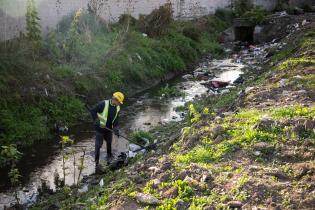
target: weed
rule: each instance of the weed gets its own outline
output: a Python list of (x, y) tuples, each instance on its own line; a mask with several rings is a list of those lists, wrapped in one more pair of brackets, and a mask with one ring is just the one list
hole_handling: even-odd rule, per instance
[(293, 106), (287, 106), (289, 107), (277, 108), (273, 110), (272, 109), (271, 116), (278, 119), (288, 118), (299, 117), (313, 118), (315, 115), (315, 108), (311, 107)]
[(134, 131), (131, 135), (131, 140), (137, 144), (144, 146), (146, 144), (153, 141), (153, 137), (151, 133), (141, 130), (137, 130), (139, 131)]
[(177, 97), (182, 96), (185, 94), (179, 90), (178, 89), (177, 87), (173, 86), (171, 87), (167, 84), (166, 86), (161, 88), (158, 92), (159, 95), (163, 97)]
[(297, 66), (301, 65), (305, 67), (305, 66), (314, 65), (315, 65), (315, 61), (311, 59), (307, 58), (303, 58), (303, 57), (301, 58), (291, 58), (287, 60), (286, 60), (278, 65), (278, 69), (283, 71), (284, 70), (291, 69)]

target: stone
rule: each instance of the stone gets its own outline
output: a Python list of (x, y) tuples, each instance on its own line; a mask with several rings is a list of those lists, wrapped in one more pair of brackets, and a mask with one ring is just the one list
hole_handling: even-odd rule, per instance
[(315, 126), (314, 127), (314, 122), (313, 121), (308, 119), (308, 121), (307, 119), (304, 123), (305, 130), (313, 130)]
[(267, 116), (265, 116), (261, 118), (259, 122), (255, 125), (255, 128), (263, 130), (269, 130), (271, 129), (274, 124), (275, 126), (275, 121), (271, 118)]
[(265, 142), (257, 142), (259, 143), (255, 143), (253, 146), (254, 149), (259, 151), (264, 150), (269, 150), (274, 148), (274, 146), (269, 143)]
[(219, 135), (215, 138), (214, 143), (218, 144), (216, 143), (218, 143), (222, 142), (224, 139), (225, 138), (221, 135)]
[(172, 187), (163, 193), (162, 196), (165, 198), (176, 198), (178, 195), (178, 188), (174, 186)]
[(152, 182), (152, 186), (153, 188), (157, 188), (161, 183), (162, 182), (158, 179), (153, 179)]
[(193, 79), (193, 75), (189, 74), (187, 74), (181, 77), (184, 79), (187, 80), (192, 80)]
[(200, 182), (207, 183), (211, 182), (213, 179), (209, 174), (203, 174), (200, 179)]
[(256, 88), (254, 87), (247, 87), (245, 90), (245, 94), (247, 94), (253, 90), (254, 89)]
[(160, 204), (160, 201), (155, 197), (154, 196), (142, 193), (137, 193), (135, 196), (135, 197), (139, 203), (143, 204), (152, 205), (156, 205)]
[(220, 125), (216, 125), (218, 126), (213, 127), (210, 132), (211, 135), (213, 139), (217, 138), (218, 136), (224, 133), (224, 128)]
[(183, 180), (187, 177), (185, 176), (189, 176), (190, 173), (188, 172), (190, 171), (184, 170), (182, 171), (180, 171), (177, 176), (177, 179), (182, 180)]
[(159, 175), (159, 178), (161, 182), (165, 182), (169, 180), (171, 175), (168, 173), (163, 173)]
[(255, 151), (252, 153), (256, 156), (260, 156), (261, 154), (261, 152), (259, 151)]
[(172, 165), (172, 163), (170, 162), (166, 162), (162, 163), (162, 165), (160, 169), (161, 171), (165, 171), (171, 169)]
[(279, 87), (285, 87), (287, 84), (288, 79), (281, 79), (279, 82)]
[(244, 204), (240, 201), (229, 201), (227, 204), (228, 207), (232, 209), (234, 208), (241, 209), (241, 208), (243, 205)]

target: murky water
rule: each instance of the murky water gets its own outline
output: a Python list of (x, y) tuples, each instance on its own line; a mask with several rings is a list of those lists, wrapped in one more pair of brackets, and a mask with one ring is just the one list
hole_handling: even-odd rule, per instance
[[(206, 81), (201, 81), (195, 80), (192, 75), (189, 79), (176, 78), (169, 82), (170, 86), (177, 86), (180, 90), (184, 92), (184, 96), (171, 99), (165, 99), (158, 95), (158, 91), (161, 85), (150, 90), (140, 95), (129, 103), (125, 108), (120, 119), (122, 134), (127, 135), (134, 130), (148, 130), (156, 125), (166, 123), (170, 121), (179, 121), (183, 119), (184, 113), (174, 111), (176, 107), (183, 106), (187, 102), (192, 100), (197, 96), (207, 94), (208, 88), (201, 84)], [(63, 177), (62, 162), (62, 152), (57, 144), (58, 138), (37, 146), (36, 146), (33, 151), (26, 155), (23, 160), (20, 168), (22, 175), (22, 189), (19, 193), (22, 201), (29, 203), (35, 201), (38, 193), (37, 190), (44, 182), (50, 189), (55, 189), (54, 176)], [(71, 154), (65, 163), (67, 168), (66, 184), (71, 185), (77, 181), (79, 172), (78, 167), (74, 167), (74, 158), (77, 166), (85, 149), (84, 167), (81, 177), (94, 173), (94, 138), (93, 127), (88, 124), (83, 124), (72, 129), (71, 132), (76, 142), (73, 146), (66, 148)], [(237, 79), (242, 72), (244, 65), (240, 63), (236, 63), (231, 59), (226, 59), (222, 60), (215, 60), (199, 67), (196, 71), (207, 72), (213, 72), (214, 76), (208, 78), (208, 83), (212, 78), (217, 78), (223, 81), (228, 81), (232, 82)], [(5, 183), (1, 183), (0, 204), (0, 209), (14, 201), (12, 194), (6, 187)], [(113, 137), (113, 152), (117, 154), (128, 150), (128, 142), (122, 138)], [(105, 143), (102, 149), (103, 159), (105, 154)]]

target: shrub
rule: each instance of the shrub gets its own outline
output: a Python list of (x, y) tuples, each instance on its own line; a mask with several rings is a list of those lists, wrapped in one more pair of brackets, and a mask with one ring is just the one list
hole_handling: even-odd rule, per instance
[(159, 7), (159, 9), (156, 9), (152, 11), (149, 15), (140, 15), (139, 18), (138, 23), (138, 27), (140, 31), (147, 34), (151, 37), (161, 36), (167, 32), (169, 28), (171, 23), (173, 22), (173, 18), (172, 16), (173, 14), (172, 7), (171, 3), (168, 3), (164, 5)]
[(131, 135), (131, 140), (135, 143), (139, 145), (140, 145), (144, 146), (147, 142), (151, 142), (153, 141), (153, 137), (151, 133), (141, 130), (137, 130), (139, 131), (134, 131)]
[(30, 145), (37, 140), (45, 138), (48, 134), (47, 119), (44, 113), (38, 108), (33, 107), (26, 104), (19, 104), (18, 106), (10, 104), (6, 109), (4, 106), (0, 112), (0, 122), (2, 131), (0, 134), (0, 139), (1, 145), (7, 145), (11, 143), (24, 146)]
[(250, 10), (245, 12), (242, 16), (242, 17), (247, 18), (254, 24), (257, 25), (257, 24), (261, 24), (265, 21), (267, 14), (268, 14), (266, 10), (265, 10), (261, 7), (255, 7)]
[(234, 9), (235, 13), (237, 17), (241, 17), (244, 13), (252, 9), (253, 6), (250, 0), (238, 0), (235, 2)]
[(129, 21), (129, 25), (134, 26), (135, 26), (137, 22), (136, 18), (135, 18), (131, 15), (127, 14), (124, 14), (120, 15), (118, 19), (118, 23), (122, 25), (127, 25)]
[(195, 41), (199, 41), (201, 36), (201, 31), (195, 27), (185, 27), (183, 30), (183, 34), (187, 37)]

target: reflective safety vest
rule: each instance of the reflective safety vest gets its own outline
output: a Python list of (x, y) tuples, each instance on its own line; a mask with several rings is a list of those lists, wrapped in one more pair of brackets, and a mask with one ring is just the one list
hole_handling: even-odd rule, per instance
[[(102, 113), (97, 113), (98, 117), (98, 118), (100, 121), (100, 126), (101, 128), (105, 128), (106, 126), (107, 121), (108, 117), (108, 113), (110, 101), (109, 100), (105, 100), (105, 104), (104, 109)], [(113, 118), (113, 122), (115, 121), (117, 117), (120, 110), (120, 106), (117, 106), (115, 117)]]

